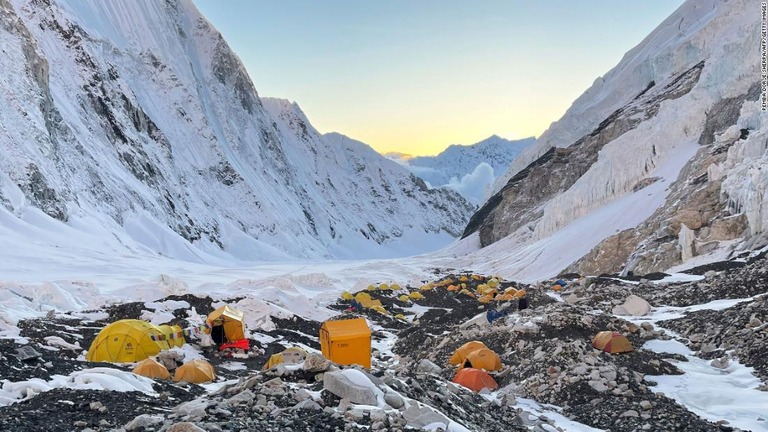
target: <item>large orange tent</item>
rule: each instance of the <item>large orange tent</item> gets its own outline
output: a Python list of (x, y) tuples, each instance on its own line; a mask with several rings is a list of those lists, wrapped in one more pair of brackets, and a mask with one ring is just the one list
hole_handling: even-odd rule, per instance
[(462, 364), (460, 368), (467, 368), (484, 369), (490, 371), (494, 371), (501, 370), (502, 366), (499, 356), (493, 351), (488, 348), (480, 348), (469, 353)]
[(592, 339), (592, 346), (597, 349), (613, 354), (617, 353), (630, 352), (634, 350), (631, 344), (627, 338), (618, 332), (606, 331), (601, 331)]
[(340, 320), (329, 320), (324, 322), (320, 330), (320, 336), (321, 350), (324, 357), (338, 364), (345, 365), (357, 364), (367, 368), (371, 368), (371, 331), (364, 318)]
[(475, 350), (482, 348), (487, 348), (483, 342), (477, 341), (470, 341), (459, 347), (452, 355), (449, 360), (449, 364), (454, 365), (459, 365), (463, 363), (466, 358), (468, 354)]
[(472, 390), (478, 392), (485, 388), (491, 390), (495, 390), (499, 387), (495, 380), (485, 371), (473, 368), (463, 368), (457, 372), (452, 381), (453, 382), (459, 384)]

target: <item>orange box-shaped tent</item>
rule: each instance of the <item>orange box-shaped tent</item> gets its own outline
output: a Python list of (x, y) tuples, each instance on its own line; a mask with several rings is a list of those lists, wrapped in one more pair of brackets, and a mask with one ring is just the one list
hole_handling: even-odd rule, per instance
[(371, 331), (363, 317), (354, 319), (325, 321), (320, 330), (321, 351), (324, 357), (340, 365), (349, 365), (356, 364), (367, 368), (371, 368)]

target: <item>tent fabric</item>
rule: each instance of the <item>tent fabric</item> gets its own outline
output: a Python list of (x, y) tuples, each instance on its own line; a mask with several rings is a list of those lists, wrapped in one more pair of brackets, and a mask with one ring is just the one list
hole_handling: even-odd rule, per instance
[(613, 354), (633, 351), (634, 349), (628, 339), (619, 332), (605, 331), (601, 331), (592, 339), (592, 346), (597, 349)]
[(501, 370), (502, 366), (499, 356), (492, 350), (488, 348), (480, 348), (469, 353), (462, 364), (462, 368), (470, 367), (477, 369), (483, 369), (489, 371), (496, 371)]
[(296, 347), (290, 347), (283, 351), (272, 355), (270, 357), (261, 370), (266, 370), (283, 363), (292, 364), (300, 363), (306, 359), (307, 353), (304, 349)]
[(364, 317), (354, 319), (325, 321), (321, 327), (320, 332), (321, 351), (324, 357), (338, 364), (345, 365), (357, 364), (369, 369), (371, 365), (371, 331)]
[(449, 364), (454, 365), (459, 365), (463, 363), (469, 353), (478, 349), (483, 348), (487, 348), (485, 344), (479, 341), (470, 341), (459, 347), (452, 355), (449, 360)]
[(140, 362), (133, 368), (132, 373), (154, 379), (170, 379), (170, 373), (164, 365), (158, 362), (154, 358), (150, 357)]
[(184, 333), (182, 328), (177, 325), (162, 325), (157, 326), (165, 337), (165, 340), (168, 344), (170, 348), (183, 346), (186, 341), (184, 337)]
[(194, 359), (184, 364), (176, 369), (173, 380), (176, 382), (202, 383), (214, 381), (216, 376), (213, 366), (208, 361), (201, 359)]
[[(219, 343), (226, 342), (234, 342), (245, 338), (244, 314), (228, 305), (225, 305), (218, 308), (209, 314), (206, 321), (208, 325), (212, 327), (211, 335), (215, 342)], [(222, 338), (222, 331), (223, 333), (223, 341)], [(222, 327), (217, 329), (216, 327)]]
[(164, 349), (169, 349), (168, 343), (163, 339), (161, 330), (148, 322), (140, 320), (128, 319), (117, 321), (108, 325), (102, 329), (91, 344), (86, 356), (86, 360), (94, 362), (115, 362), (119, 363), (138, 362), (158, 353)]
[(486, 388), (490, 390), (495, 390), (499, 387), (495, 380), (485, 371), (473, 368), (463, 368), (457, 372), (452, 381), (453, 382), (459, 384), (472, 390), (478, 392)]

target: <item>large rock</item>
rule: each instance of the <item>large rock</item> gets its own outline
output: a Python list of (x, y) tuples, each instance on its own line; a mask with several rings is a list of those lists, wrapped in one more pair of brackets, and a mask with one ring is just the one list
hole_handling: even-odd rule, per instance
[(163, 432), (206, 432), (205, 430), (190, 422), (183, 422), (174, 424)]
[(133, 419), (129, 423), (125, 425), (124, 429), (128, 431), (143, 430), (163, 422), (164, 418), (160, 415), (141, 414)]
[(370, 405), (377, 405), (377, 399), (374, 385), (362, 372), (351, 369), (340, 371), (332, 371), (325, 373), (323, 379), (324, 389), (343, 399), (344, 398), (349, 399), (352, 403)]
[(414, 402), (402, 414), (406, 421), (408, 426), (420, 429), (428, 425), (435, 423), (440, 423), (447, 425), (451, 422), (446, 416), (436, 411), (431, 407)]
[(649, 313), (651, 309), (651, 305), (645, 300), (633, 294), (626, 298), (624, 304), (617, 306), (613, 308), (613, 313), (617, 315), (643, 316)]
[(428, 373), (439, 374), (443, 370), (438, 365), (431, 361), (427, 359), (423, 359), (419, 361), (417, 367), (417, 371), (419, 372)]

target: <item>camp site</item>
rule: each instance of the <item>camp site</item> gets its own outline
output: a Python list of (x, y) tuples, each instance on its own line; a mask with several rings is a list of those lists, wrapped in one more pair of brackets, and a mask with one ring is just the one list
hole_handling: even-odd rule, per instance
[[(299, 424), (298, 430), (343, 430), (351, 424), (382, 430), (429, 429), (434, 422), (450, 429), (459, 421), (469, 430), (535, 430), (549, 427), (567, 430), (582, 415), (575, 411), (569, 417), (546, 408), (546, 404), (562, 404), (564, 396), (575, 406), (609, 394), (637, 402), (639, 413), (653, 413), (659, 407), (685, 416), (685, 409), (672, 399), (654, 393), (648, 377), (679, 376), (683, 371), (664, 354), (648, 349), (661, 334), (652, 318), (656, 307), (637, 294), (628, 295), (614, 277), (587, 278), (575, 275), (524, 285), (498, 276), (465, 272), (414, 281), (357, 282), (302, 315), (289, 312), (300, 303), (237, 296), (216, 301), (211, 296), (174, 295), (148, 302), (119, 303), (80, 314), (51, 314), (34, 322), (22, 320), (18, 353), (1, 357), (0, 364), (19, 378), (4, 382), (1, 392), (7, 411), (50, 397), (66, 398), (71, 386), (89, 389), (88, 420), (96, 428), (110, 425), (128, 430), (168, 430), (174, 423), (192, 423), (202, 428), (279, 430)], [(35, 381), (21, 379), (25, 370), (36, 371)], [(109, 407), (118, 404), (127, 408), (116, 413)], [(154, 406), (159, 414), (146, 414), (148, 406)], [(306, 298), (298, 296), (302, 309), (307, 307)], [(671, 287), (683, 294), (685, 285)], [(75, 430), (90, 427), (79, 422)], [(607, 412), (603, 422), (614, 421)], [(641, 416), (621, 421), (642, 421)]]

